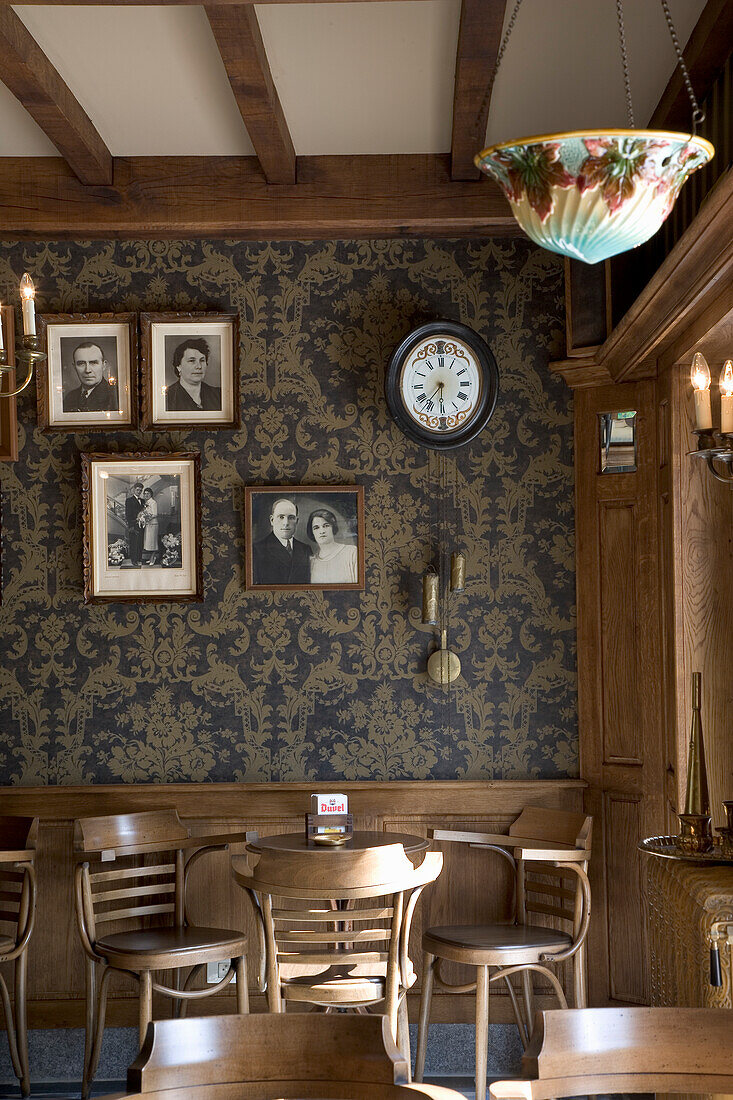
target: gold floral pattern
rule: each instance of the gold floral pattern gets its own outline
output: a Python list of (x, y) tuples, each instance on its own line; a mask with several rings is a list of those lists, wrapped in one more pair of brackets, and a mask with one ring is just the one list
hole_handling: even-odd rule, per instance
[[(0, 467), (3, 521), (0, 692), (0, 783), (38, 784), (110, 782), (237, 781), (560, 777), (577, 775), (573, 510), (572, 404), (570, 391), (546, 367), (561, 349), (561, 261), (523, 240), (479, 241), (394, 240), (319, 242), (134, 241), (11, 243), (0, 246), (0, 296), (11, 301), (21, 272), (33, 272), (41, 312), (237, 309), (241, 320), (241, 428), (234, 431), (51, 435), (38, 430), (32, 393), (20, 401), (20, 457)], [(82, 601), (79, 451), (202, 450), (205, 601), (201, 604), (87, 605)], [(245, 592), (243, 585), (243, 488), (245, 484), (364, 484), (366, 505), (366, 591)], [(394, 348), (412, 327), (437, 317), (461, 320), (488, 340), (500, 366), (500, 396), (493, 420), (477, 440), (441, 460), (403, 437), (389, 417), (383, 394), (384, 370)], [(449, 637), (462, 662), (463, 675), (449, 693), (429, 682), (424, 668), (435, 634), (420, 623), (420, 574), (434, 558), (441, 524), (451, 544), (466, 548), (468, 587), (450, 603)]]

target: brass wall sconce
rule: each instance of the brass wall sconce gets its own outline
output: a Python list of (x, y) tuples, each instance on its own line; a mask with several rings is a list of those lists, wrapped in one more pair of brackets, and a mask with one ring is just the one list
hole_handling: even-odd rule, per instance
[(440, 627), (440, 647), (430, 655), (427, 665), (428, 675), (433, 682), (443, 685), (451, 684), (461, 673), (461, 663), (457, 655), (448, 649), (447, 640), (447, 613), (449, 597), (452, 592), (463, 592), (465, 588), (467, 559), (462, 551), (451, 553), (449, 578), (441, 597), (441, 575), (432, 567), (423, 575), (422, 623), (426, 625), (435, 625)]
[(708, 468), (716, 479), (733, 487), (733, 360), (729, 359), (725, 362), (719, 381), (721, 396), (721, 419), (719, 432), (713, 431), (710, 394), (711, 376), (709, 367), (703, 354), (697, 351), (692, 359), (691, 380), (694, 392), (696, 425), (694, 432), (698, 441), (696, 450), (689, 453), (694, 457), (706, 459)]
[[(24, 381), (13, 390), (6, 390), (0, 385), (0, 397), (5, 398), (17, 396), (28, 386), (32, 378), (34, 365), (46, 360), (46, 354), (40, 350), (39, 338), (36, 333), (35, 314), (35, 288), (30, 275), (26, 272), (22, 277), (20, 284), (23, 326), (22, 347), (16, 350), (15, 358), (18, 364), (23, 364), (25, 371)], [(17, 369), (16, 364), (8, 364), (7, 353), (4, 344), (2, 328), (0, 324), (0, 383), (4, 375), (9, 375)]]

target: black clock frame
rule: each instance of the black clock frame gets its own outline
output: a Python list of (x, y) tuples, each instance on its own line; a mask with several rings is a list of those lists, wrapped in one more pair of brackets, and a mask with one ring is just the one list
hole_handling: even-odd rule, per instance
[[(385, 375), (385, 398), (391, 415), (402, 432), (410, 439), (430, 449), (441, 450), (457, 448), (475, 439), (488, 423), (495, 409), (498, 393), (499, 371), (494, 355), (482, 337), (468, 326), (455, 321), (432, 321), (413, 329), (400, 343), (392, 356)], [(417, 344), (428, 337), (439, 335), (454, 336), (470, 347), (476, 358), (482, 377), (482, 397), (474, 415), (467, 425), (452, 432), (438, 433), (419, 426), (405, 409), (400, 386), (400, 377), (406, 358)]]

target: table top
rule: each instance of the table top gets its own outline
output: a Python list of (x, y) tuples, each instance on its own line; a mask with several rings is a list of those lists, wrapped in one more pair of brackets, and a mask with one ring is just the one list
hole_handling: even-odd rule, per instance
[(306, 839), (304, 831), (291, 833), (262, 837), (247, 844), (247, 850), (254, 853), (260, 853), (266, 850), (293, 853), (312, 852), (316, 853), (323, 852), (355, 851), (395, 844), (401, 844), (408, 855), (427, 850), (430, 846), (430, 840), (417, 835), (379, 831), (355, 831), (351, 839), (338, 846), (320, 845)]

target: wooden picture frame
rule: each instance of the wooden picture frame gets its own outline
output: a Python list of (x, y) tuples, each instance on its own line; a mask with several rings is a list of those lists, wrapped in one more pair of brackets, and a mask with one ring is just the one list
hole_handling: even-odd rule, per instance
[[(364, 524), (364, 487), (359, 485), (333, 486), (280, 486), (245, 487), (245, 573), (247, 590), (363, 590), (365, 583)], [(292, 544), (287, 549), (285, 539)]]
[(74, 432), (135, 430), (137, 423), (137, 314), (127, 313), (44, 314), (39, 317), (39, 333), (48, 360), (38, 368), (37, 387), (38, 423), (44, 431)]
[(142, 428), (162, 430), (235, 429), (240, 423), (239, 378), (239, 315), (235, 312), (170, 313), (141, 313), (141, 360)]
[(104, 602), (201, 601), (203, 597), (203, 573), (201, 543), (201, 457), (199, 452), (165, 453), (146, 452), (122, 454), (82, 453), (83, 560), (85, 602)]
[[(0, 390), (0, 461), (15, 461), (18, 456), (17, 398), (3, 396)], [(15, 318), (13, 306), (4, 305), (1, 309), (0, 321), (2, 329), (8, 364), (13, 364), (15, 360)], [(2, 375), (2, 389), (8, 393), (17, 386), (15, 370)]]

